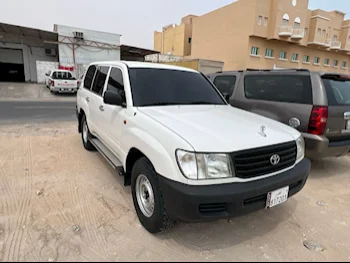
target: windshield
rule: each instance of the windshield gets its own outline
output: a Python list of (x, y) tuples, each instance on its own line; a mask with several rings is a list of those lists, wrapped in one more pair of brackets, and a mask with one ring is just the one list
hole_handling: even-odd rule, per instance
[(194, 104), (198, 105), (202, 104), (219, 105), (226, 105), (225, 101), (220, 96), (216, 89), (212, 86), (208, 80), (199, 73), (185, 71), (164, 69), (146, 68), (129, 68), (129, 74), (134, 107), (135, 106), (146, 106), (169, 105), (189, 105)]
[(328, 102), (330, 106), (343, 105), (350, 105), (350, 81), (344, 81), (329, 79), (323, 79), (323, 82), (326, 88), (327, 95), (328, 99)]

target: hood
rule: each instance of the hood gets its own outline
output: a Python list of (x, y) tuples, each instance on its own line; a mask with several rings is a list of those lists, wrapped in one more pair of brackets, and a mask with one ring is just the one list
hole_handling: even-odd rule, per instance
[[(297, 139), (301, 135), (298, 131), (286, 125), (268, 118), (226, 105), (187, 105), (183, 106), (139, 107), (138, 110), (158, 122), (162, 124), (180, 136), (185, 140), (198, 152), (230, 152), (247, 149), (271, 145), (285, 142)], [(266, 137), (260, 134), (262, 125), (266, 127), (265, 131)]]

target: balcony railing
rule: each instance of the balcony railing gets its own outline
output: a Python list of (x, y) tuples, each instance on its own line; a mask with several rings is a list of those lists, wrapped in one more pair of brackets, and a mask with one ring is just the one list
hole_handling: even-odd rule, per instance
[(329, 40), (326, 42), (327, 47), (329, 47), (331, 49), (341, 49), (341, 41), (337, 41)]
[(291, 26), (280, 26), (279, 29), (279, 36), (282, 37), (288, 37), (292, 36), (293, 32), (293, 27)]
[(293, 29), (293, 31), (291, 37), (291, 38), (296, 39), (303, 39), (305, 35), (305, 29)]

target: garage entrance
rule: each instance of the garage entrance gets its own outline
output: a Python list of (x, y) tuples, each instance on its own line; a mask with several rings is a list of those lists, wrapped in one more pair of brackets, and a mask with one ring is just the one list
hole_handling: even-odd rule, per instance
[(24, 82), (25, 80), (24, 68), (23, 55), (23, 51), (20, 49), (18, 49), (0, 48), (0, 82)]

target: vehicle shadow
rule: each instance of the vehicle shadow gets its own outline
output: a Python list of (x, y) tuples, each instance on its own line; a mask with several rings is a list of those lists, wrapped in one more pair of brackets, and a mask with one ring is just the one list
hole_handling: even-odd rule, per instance
[(327, 158), (315, 160), (312, 161), (311, 166), (311, 170), (310, 177), (318, 178), (325, 177), (329, 177), (336, 176), (343, 173), (348, 171), (350, 168), (350, 158), (348, 157), (340, 157), (336, 158)]
[(223, 249), (239, 245), (255, 238), (267, 235), (280, 225), (286, 226), (287, 224), (301, 228), (301, 227), (293, 218), (293, 214), (297, 206), (297, 202), (293, 197), (285, 203), (272, 209), (254, 212), (247, 215), (226, 220), (222, 220), (214, 222), (190, 224), (184, 223), (176, 223), (173, 229), (168, 232), (156, 235), (156, 237), (162, 240), (171, 240), (175, 242), (179, 245), (195, 251), (212, 251), (218, 249)]

